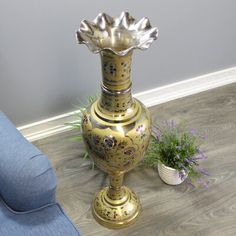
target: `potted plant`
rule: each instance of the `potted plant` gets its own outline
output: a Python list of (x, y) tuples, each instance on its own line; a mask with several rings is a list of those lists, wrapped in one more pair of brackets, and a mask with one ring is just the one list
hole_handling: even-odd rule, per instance
[(203, 151), (201, 150), (200, 146), (202, 143), (204, 138), (198, 134), (196, 130), (192, 129), (188, 130), (185, 126), (176, 126), (174, 121), (163, 121), (160, 125), (154, 126), (152, 130), (153, 132), (152, 138), (146, 155), (144, 161), (145, 166), (152, 167), (157, 167), (161, 179), (166, 183), (170, 185), (177, 185), (181, 183), (186, 179), (189, 184), (195, 186), (197, 182), (207, 187), (206, 183), (201, 176), (208, 175), (208, 173), (206, 170), (199, 166), (199, 161), (207, 158)]

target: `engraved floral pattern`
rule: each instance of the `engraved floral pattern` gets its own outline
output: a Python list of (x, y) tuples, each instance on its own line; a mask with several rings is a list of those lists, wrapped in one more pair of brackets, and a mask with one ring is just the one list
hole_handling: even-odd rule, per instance
[(101, 137), (98, 135), (94, 135), (92, 139), (94, 144), (94, 145), (98, 145), (100, 143)]
[(125, 155), (131, 156), (135, 153), (136, 149), (133, 147), (129, 147), (125, 149), (124, 152)]
[(111, 62), (105, 62), (103, 66), (104, 72), (110, 75), (111, 76), (116, 76), (116, 68), (115, 64), (114, 64)]
[[(139, 200), (136, 195), (133, 191), (130, 191), (129, 194), (129, 200), (124, 205), (118, 206), (115, 208), (111, 205), (105, 201), (104, 197), (105, 196), (100, 193), (98, 193), (94, 200), (94, 207), (96, 207), (97, 212), (101, 215), (106, 219), (110, 221), (116, 220), (118, 221), (122, 220), (124, 216), (128, 218), (133, 211), (138, 210), (136, 209), (129, 208), (130, 204), (139, 205)], [(105, 202), (105, 206), (104, 204)]]
[(104, 147), (108, 149), (112, 149), (115, 145), (116, 147), (117, 139), (116, 141), (115, 137), (108, 135), (110, 136), (105, 136), (104, 140), (103, 141)]

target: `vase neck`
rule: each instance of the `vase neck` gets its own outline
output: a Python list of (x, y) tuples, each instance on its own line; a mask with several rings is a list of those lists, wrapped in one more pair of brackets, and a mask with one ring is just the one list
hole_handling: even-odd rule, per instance
[(107, 51), (102, 51), (100, 55), (101, 55), (102, 72), (103, 78), (101, 87), (102, 91), (101, 98), (99, 104), (102, 109), (109, 112), (118, 113), (124, 113), (133, 105), (133, 101), (131, 91), (131, 84), (132, 86), (131, 77), (131, 71), (132, 53), (128, 53), (127, 55), (123, 56), (119, 56), (111, 52)]
[(132, 57), (132, 53), (128, 53), (127, 55), (123, 56), (119, 56), (111, 52), (106, 51), (102, 51), (100, 55), (101, 55), (103, 81), (102, 85), (108, 90), (115, 91), (122, 91), (126, 90), (131, 87), (131, 69)]

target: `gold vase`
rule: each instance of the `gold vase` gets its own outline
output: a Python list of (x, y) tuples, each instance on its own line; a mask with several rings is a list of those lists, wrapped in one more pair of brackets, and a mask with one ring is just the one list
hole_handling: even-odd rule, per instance
[(142, 49), (147, 49), (152, 42), (157, 38), (157, 28), (152, 28), (148, 19), (144, 18), (137, 22), (129, 13), (124, 12), (117, 18), (113, 18), (105, 14), (99, 14), (93, 22), (83, 20), (77, 34), (78, 43), (86, 44), (93, 53), (100, 53), (101, 59), (103, 80), (101, 86), (102, 91), (100, 98), (87, 108), (83, 115), (82, 122), (82, 126), (83, 138), (89, 154), (93, 159), (96, 165), (110, 176), (110, 186), (104, 188), (96, 194), (92, 204), (93, 215), (98, 222), (104, 226), (110, 228), (121, 228), (129, 225), (135, 221), (141, 210), (141, 205), (139, 199), (135, 193), (127, 187), (123, 185), (123, 180), (124, 174), (134, 168), (142, 159), (148, 146), (151, 133), (151, 122), (149, 112), (141, 102), (133, 98), (131, 92), (131, 62), (133, 49), (137, 48)]

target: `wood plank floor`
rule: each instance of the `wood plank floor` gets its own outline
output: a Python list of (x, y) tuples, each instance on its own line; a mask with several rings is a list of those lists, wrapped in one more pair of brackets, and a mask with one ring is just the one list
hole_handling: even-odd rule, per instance
[(134, 236), (179, 235), (183, 236), (196, 235), (236, 235), (236, 83), (226, 86), (163, 104), (151, 108), (154, 122), (166, 119), (173, 119), (179, 122), (183, 120), (192, 126), (198, 129), (208, 137), (205, 149), (209, 158), (203, 166), (209, 170), (210, 176), (208, 180), (209, 188), (206, 190), (202, 188), (193, 189), (184, 184), (175, 187), (164, 184), (159, 178), (156, 169), (143, 169), (137, 168), (126, 175), (125, 183), (139, 195), (143, 208), (141, 216), (135, 224), (125, 229), (119, 230), (109, 230), (96, 223), (92, 216), (90, 206), (94, 193), (107, 183), (108, 179), (105, 174), (98, 170), (91, 170), (89, 162), (82, 162), (82, 156), (84, 149), (83, 143), (72, 142), (67, 139), (76, 132), (68, 132), (34, 142), (49, 158), (56, 170), (58, 182), (57, 198), (69, 216), (79, 229), (82, 235), (111, 236), (125, 235)]

